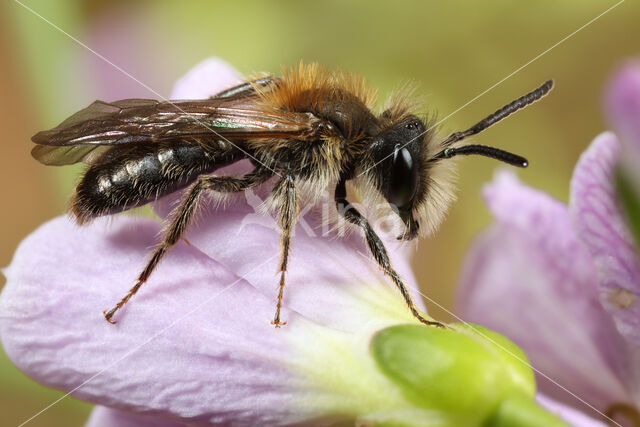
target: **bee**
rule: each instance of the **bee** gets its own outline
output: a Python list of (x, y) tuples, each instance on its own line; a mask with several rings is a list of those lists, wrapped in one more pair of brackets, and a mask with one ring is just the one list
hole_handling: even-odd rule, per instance
[[(466, 130), (441, 138), (437, 136), (431, 120), (418, 118), (412, 111), (414, 105), (408, 96), (397, 96), (377, 116), (373, 111), (373, 91), (361, 77), (301, 64), (285, 71), (282, 76), (262, 75), (202, 100), (161, 101), (146, 99), (128, 99), (112, 102), (96, 101), (52, 129), (40, 132), (33, 136), (32, 156), (45, 165), (68, 165), (83, 161), (89, 165), (81, 178), (70, 201), (70, 212), (78, 224), (85, 224), (97, 217), (129, 210), (186, 187), (180, 202), (170, 216), (160, 244), (155, 248), (135, 284), (113, 308), (103, 313), (107, 321), (114, 323), (113, 316), (140, 289), (169, 250), (182, 237), (193, 218), (199, 200), (206, 193), (236, 193), (260, 186), (275, 177), (269, 199), (276, 210), (281, 232), (278, 290), (273, 324), (278, 327), (287, 323), (280, 316), (292, 234), (299, 210), (301, 184), (322, 191), (330, 186), (334, 188), (335, 207), (340, 216), (362, 232), (373, 259), (397, 287), (412, 314), (423, 324), (438, 326), (442, 324), (424, 318), (417, 309), (405, 284), (390, 263), (385, 246), (368, 221), (347, 199), (346, 184), (367, 188), (386, 200), (404, 228), (398, 239), (409, 240), (435, 231), (452, 200), (451, 158), (461, 155), (477, 155), (489, 157), (517, 167), (529, 165), (525, 158), (494, 147), (464, 143), (465, 139), (478, 133), (545, 96), (554, 85), (551, 80), (503, 107)], [(251, 160), (253, 171), (238, 177), (212, 174), (218, 169), (244, 159)]]

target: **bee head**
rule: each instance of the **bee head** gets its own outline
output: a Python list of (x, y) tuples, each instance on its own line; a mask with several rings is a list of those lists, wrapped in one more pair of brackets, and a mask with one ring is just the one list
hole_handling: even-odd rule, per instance
[(434, 126), (428, 125), (415, 116), (397, 108), (388, 109), (379, 116), (381, 128), (375, 135), (369, 148), (370, 157), (363, 160), (368, 178), (387, 201), (402, 220), (406, 229), (399, 239), (412, 239), (416, 237), (420, 228), (421, 234), (429, 234), (437, 228), (453, 199), (453, 165), (449, 159), (459, 155), (478, 155), (488, 157), (518, 167), (528, 167), (528, 162), (524, 157), (490, 146), (464, 143), (464, 139), (482, 132), (512, 114), (544, 97), (553, 88), (553, 80), (548, 80), (536, 89), (511, 102), (466, 130), (455, 132), (441, 140), (435, 137), (433, 130)]
[(368, 174), (376, 188), (404, 223), (406, 230), (399, 238), (406, 239), (412, 239), (417, 236), (420, 225), (414, 216), (416, 205), (422, 201), (426, 190), (425, 163), (425, 138), (430, 138), (431, 134), (425, 126), (424, 122), (414, 115), (407, 115), (394, 124), (385, 128), (373, 139), (369, 152), (371, 161), (374, 166), (369, 169)]
[(432, 233), (443, 219), (449, 206), (454, 199), (454, 165), (450, 158), (460, 155), (480, 155), (504, 162), (513, 166), (526, 167), (529, 163), (522, 157), (494, 147), (459, 143), (466, 137), (480, 132), (488, 126), (484, 121), (466, 131), (453, 133), (444, 140), (436, 138), (433, 128), (414, 115), (407, 114), (384, 128), (373, 138), (369, 152), (367, 174), (376, 189), (386, 200), (405, 225), (405, 231), (398, 239), (409, 240), (415, 238), (419, 233), (424, 235)]

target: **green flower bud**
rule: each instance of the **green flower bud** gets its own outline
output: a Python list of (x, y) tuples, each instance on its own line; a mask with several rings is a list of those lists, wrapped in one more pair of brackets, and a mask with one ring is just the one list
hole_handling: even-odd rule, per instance
[[(518, 425), (565, 425), (557, 419), (534, 404), (535, 384), (534, 375), (525, 355), (517, 346), (503, 336), (476, 325), (453, 324), (445, 329), (415, 325), (401, 325), (389, 327), (378, 332), (372, 340), (371, 351), (379, 369), (402, 390), (405, 397), (417, 407), (446, 414), (447, 422), (435, 425), (495, 426)], [(424, 424), (419, 420), (415, 420), (415, 425)], [(401, 422), (406, 425), (406, 418)]]

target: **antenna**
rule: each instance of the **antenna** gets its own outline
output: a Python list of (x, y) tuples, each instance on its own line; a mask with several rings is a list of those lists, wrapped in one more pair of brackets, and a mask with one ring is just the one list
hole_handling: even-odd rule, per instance
[(451, 145), (468, 137), (479, 133), (521, 109), (522, 109), (544, 97), (553, 87), (553, 80), (548, 80), (536, 89), (504, 106), (466, 130), (453, 133), (442, 142), (444, 149), (431, 159), (434, 161), (445, 158), (450, 158), (457, 155), (480, 155), (498, 160), (517, 167), (528, 167), (528, 161), (523, 157), (497, 148), (481, 145), (467, 145), (451, 149)]
[(458, 148), (447, 148), (437, 155), (434, 159), (450, 158), (457, 155), (480, 155), (498, 160), (511, 165), (524, 168), (528, 166), (528, 161), (523, 157), (497, 148), (483, 145), (466, 145)]
[(535, 102), (545, 96), (553, 88), (553, 80), (548, 80), (538, 88), (503, 107), (466, 130), (461, 132), (456, 132), (452, 134), (443, 142), (443, 146), (447, 147), (454, 143), (481, 132), (519, 110)]

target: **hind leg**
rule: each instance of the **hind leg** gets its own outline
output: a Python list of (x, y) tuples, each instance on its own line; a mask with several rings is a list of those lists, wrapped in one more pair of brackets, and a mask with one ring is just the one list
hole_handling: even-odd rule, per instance
[(282, 322), (280, 318), (280, 313), (282, 305), (283, 295), (285, 284), (285, 276), (287, 268), (291, 234), (295, 224), (298, 211), (298, 205), (293, 177), (290, 175), (285, 175), (278, 183), (274, 189), (276, 200), (280, 203), (279, 218), (282, 230), (281, 239), (280, 277), (276, 306), (276, 310), (273, 321), (271, 323), (278, 327), (286, 324), (286, 321)]
[(240, 178), (221, 176), (201, 176), (189, 189), (173, 215), (168, 228), (164, 234), (162, 243), (155, 249), (150, 260), (139, 276), (136, 283), (122, 299), (110, 310), (104, 312), (105, 319), (111, 323), (117, 323), (111, 318), (131, 298), (148, 279), (162, 258), (168, 251), (183, 235), (196, 210), (199, 198), (205, 190), (221, 192), (239, 192), (264, 182), (271, 177), (271, 173), (263, 171), (255, 171)]

